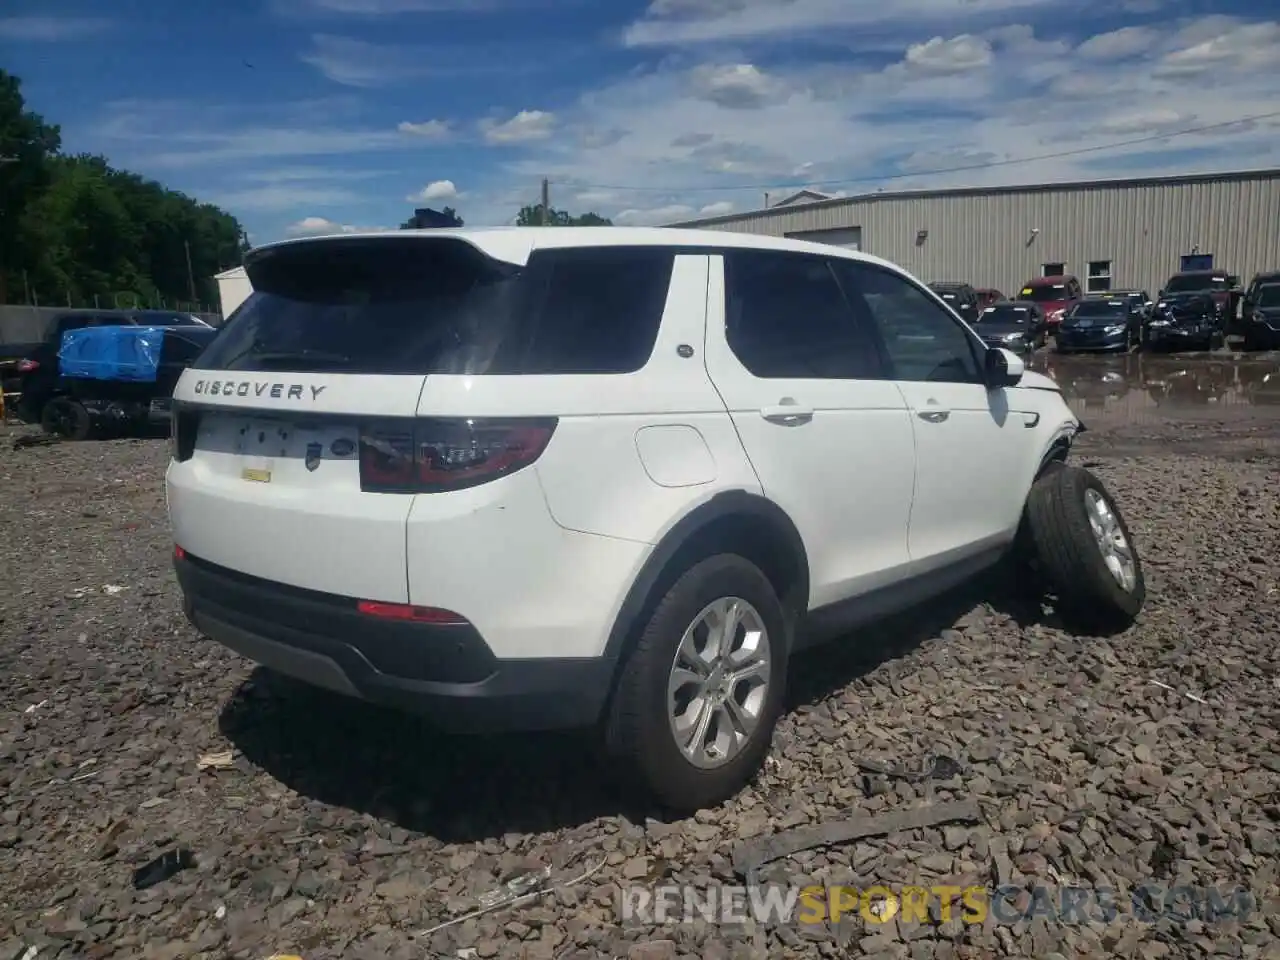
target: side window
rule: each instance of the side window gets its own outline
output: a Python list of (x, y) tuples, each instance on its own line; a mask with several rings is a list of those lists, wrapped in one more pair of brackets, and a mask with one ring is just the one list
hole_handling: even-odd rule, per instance
[(528, 334), (524, 356), (519, 362), (519, 371), (528, 374), (618, 374), (638, 371), (649, 361), (660, 329), (674, 262), (672, 249), (655, 247), (592, 247), (553, 249), (535, 253), (529, 262), (529, 276), (536, 291), (527, 316)]
[(910, 281), (890, 271), (866, 263), (848, 262), (840, 266), (841, 281), (850, 297), (860, 297), (880, 334), (892, 368), (891, 375), (895, 380), (970, 383), (982, 383), (978, 347), (973, 338), (949, 313)]
[(856, 316), (833, 274), (832, 263), (823, 257), (767, 251), (728, 251), (725, 256), (726, 292), (726, 338), (731, 349), (748, 372), (759, 378), (836, 379), (882, 379), (883, 373), (873, 337)]

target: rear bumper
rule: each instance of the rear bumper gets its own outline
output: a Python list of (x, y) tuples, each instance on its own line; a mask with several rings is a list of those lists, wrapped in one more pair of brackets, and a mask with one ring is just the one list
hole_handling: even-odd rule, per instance
[(561, 658), (497, 659), (473, 625), (442, 625), (384, 621), (357, 613), (353, 599), (286, 586), (219, 567), (188, 555), (174, 563), (184, 599), (184, 612), (201, 633), (254, 661), (302, 681), (352, 697), (425, 715), (447, 730), (472, 733), (569, 728), (592, 725), (601, 713), (613, 677), (613, 661), (606, 658)]

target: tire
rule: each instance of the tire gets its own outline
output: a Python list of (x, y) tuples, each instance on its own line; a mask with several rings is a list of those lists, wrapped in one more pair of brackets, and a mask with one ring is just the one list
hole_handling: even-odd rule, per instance
[[(667, 808), (677, 812), (690, 812), (720, 803), (734, 795), (754, 777), (763, 764), (783, 702), (786, 680), (786, 660), (790, 645), (788, 619), (770, 582), (756, 566), (738, 555), (720, 554), (700, 561), (680, 576), (658, 603), (621, 666), (620, 678), (609, 710), (605, 735), (607, 752), (625, 779), (634, 781)], [(731, 755), (717, 760), (698, 750), (706, 765), (697, 765), (680, 749), (671, 718), (692, 686), (682, 689), (674, 701), (670, 689), (684, 639), (709, 609), (732, 600), (747, 614), (746, 621), (761, 624), (768, 650), (760, 686), (744, 699), (755, 704), (756, 725)], [(696, 703), (689, 702), (689, 717), (697, 714)], [(726, 717), (730, 708), (722, 706), (718, 717)]]
[(41, 426), (45, 433), (56, 435), (69, 440), (80, 441), (88, 439), (93, 431), (93, 422), (88, 410), (79, 402), (66, 397), (55, 397), (46, 403), (41, 413)]
[[(1058, 614), (1070, 625), (1102, 634), (1116, 633), (1131, 625), (1145, 603), (1145, 581), (1140, 559), (1127, 525), (1101, 480), (1085, 469), (1067, 465), (1039, 476), (1028, 497), (1025, 517), (1031, 545), (1047, 586), (1056, 594)], [(1105, 530), (1107, 525), (1093, 512), (1098, 501), (1110, 510), (1112, 535), (1121, 534), (1128, 549), (1129, 575), (1126, 586), (1113, 572), (1094, 532), (1094, 521), (1099, 521)]]

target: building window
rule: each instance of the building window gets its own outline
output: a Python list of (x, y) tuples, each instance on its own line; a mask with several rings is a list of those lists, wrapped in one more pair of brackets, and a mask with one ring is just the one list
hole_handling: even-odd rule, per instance
[(1057, 262), (1059, 263), (1044, 263), (1042, 266), (1042, 277), (1053, 277), (1065, 275), (1065, 263)]
[(1088, 263), (1087, 292), (1105, 292), (1111, 290), (1111, 261), (1092, 261)]

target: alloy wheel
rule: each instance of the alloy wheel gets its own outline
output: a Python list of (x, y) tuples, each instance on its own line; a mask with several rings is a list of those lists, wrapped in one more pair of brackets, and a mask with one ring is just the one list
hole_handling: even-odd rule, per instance
[(772, 672), (772, 653), (768, 631), (759, 612), (748, 601), (735, 597), (723, 597), (706, 606), (683, 633), (670, 670), (668, 686), (668, 715), (670, 731), (686, 761), (701, 769), (715, 769), (733, 760), (748, 744), (764, 718)]

